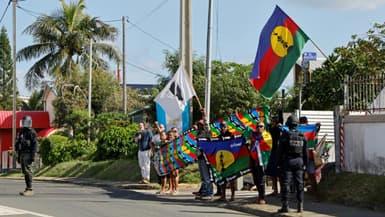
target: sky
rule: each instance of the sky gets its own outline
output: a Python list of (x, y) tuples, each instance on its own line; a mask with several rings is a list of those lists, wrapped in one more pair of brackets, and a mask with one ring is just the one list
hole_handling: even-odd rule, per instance
[[(305, 45), (303, 52), (317, 52), (317, 57), (323, 57), (317, 46), (325, 55), (330, 55), (336, 47), (345, 46), (350, 41), (352, 35), (364, 36), (374, 23), (385, 23), (385, 0), (243, 0), (213, 0), (214, 7), (212, 33), (212, 59), (227, 62), (236, 62), (242, 64), (248, 64), (253, 63), (257, 49), (260, 32), (277, 5), (289, 15), (312, 40)], [(127, 83), (140, 84), (157, 84), (158, 75), (166, 76), (170, 74), (163, 66), (165, 58), (164, 50), (174, 51), (179, 48), (179, 30), (180, 0), (86, 0), (86, 13), (118, 28), (119, 32), (115, 45), (121, 49), (123, 43), (122, 34), (122, 17), (126, 15), (128, 22), (126, 26), (126, 75)], [(44, 14), (50, 15), (60, 8), (60, 0), (24, 0), (18, 2), (18, 7), (16, 11), (16, 50), (31, 45), (33, 41), (30, 35), (23, 34), (23, 30), (34, 22), (39, 15)], [(194, 53), (198, 56), (206, 56), (206, 47), (208, 15), (208, 0), (192, 0), (192, 46)], [(9, 0), (0, 0), (0, 12), (3, 17), (0, 24), (6, 27), (12, 46), (12, 4), (7, 8)], [(17, 62), (18, 89), (23, 97), (32, 94), (24, 86), (24, 75), (33, 62)], [(111, 69), (116, 70), (116, 66), (111, 65)], [(65, 0), (68, 4), (70, 0)]]

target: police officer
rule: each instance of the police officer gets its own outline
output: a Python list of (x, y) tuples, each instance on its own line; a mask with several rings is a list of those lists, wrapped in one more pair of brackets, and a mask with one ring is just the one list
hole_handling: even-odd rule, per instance
[(31, 166), (35, 159), (35, 156), (37, 151), (38, 143), (36, 131), (32, 127), (32, 119), (29, 115), (22, 117), (21, 124), (22, 128), (20, 132), (17, 137), (15, 148), (17, 155), (17, 162), (21, 164), (21, 168), (24, 175), (26, 186), (25, 191), (21, 192), (20, 191), (20, 195), (27, 196), (33, 196), (32, 183), (32, 175)]
[(283, 131), (280, 137), (279, 144), (279, 158), (280, 160), (279, 165), (282, 169), (282, 193), (281, 197), (282, 205), (281, 209), (278, 210), (278, 212), (288, 212), (288, 201), (289, 191), (291, 179), (294, 179), (295, 189), (296, 187), (297, 208), (297, 212), (302, 212), (303, 208), (304, 192), (303, 177), (305, 166), (307, 163), (307, 143), (305, 138), (303, 134), (297, 131), (298, 120), (296, 116), (292, 115), (287, 118), (286, 125), (289, 129), (289, 131)]

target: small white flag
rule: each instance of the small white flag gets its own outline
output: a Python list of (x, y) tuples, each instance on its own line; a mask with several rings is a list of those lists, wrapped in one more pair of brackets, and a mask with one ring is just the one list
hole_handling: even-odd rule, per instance
[(154, 100), (157, 103), (162, 107), (169, 117), (176, 118), (180, 116), (184, 109), (186, 105), (187, 101), (196, 95), (195, 91), (186, 72), (183, 69), (182, 65), (180, 64), (179, 68), (171, 80), (167, 84), (163, 90), (158, 94)]

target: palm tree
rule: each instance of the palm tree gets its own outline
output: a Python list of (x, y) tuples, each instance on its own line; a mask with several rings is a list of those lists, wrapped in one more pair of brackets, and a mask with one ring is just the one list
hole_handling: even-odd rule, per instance
[(18, 51), (17, 58), (18, 61), (29, 60), (39, 58), (27, 72), (25, 76), (26, 84), (27, 88), (31, 89), (38, 86), (41, 79), (47, 75), (53, 78), (57, 81), (68, 78), (79, 69), (86, 69), (89, 65), (89, 47), (91, 39), (94, 42), (92, 47), (93, 55), (92, 54), (93, 67), (105, 70), (108, 69), (108, 62), (102, 59), (101, 56), (106, 56), (109, 60), (120, 61), (120, 51), (111, 44), (116, 39), (117, 29), (103, 22), (97, 18), (91, 17), (84, 12), (86, 7), (85, 0), (80, 0), (76, 3), (71, 0), (70, 4), (66, 4), (65, 0), (61, 0), (61, 9), (51, 15), (43, 15), (38, 17), (36, 21), (26, 28), (23, 33), (29, 34), (33, 37), (35, 44), (25, 47)]
[(44, 108), (44, 106), (42, 102), (43, 93), (45, 92), (41, 91), (34, 91), (30, 97), (27, 102), (22, 101), (21, 104), (22, 110), (27, 111), (42, 111)]

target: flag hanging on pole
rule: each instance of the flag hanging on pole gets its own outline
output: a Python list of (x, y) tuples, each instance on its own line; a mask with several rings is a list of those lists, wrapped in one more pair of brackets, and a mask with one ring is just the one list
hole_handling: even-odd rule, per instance
[(275, 10), (263, 28), (260, 36), (259, 43), (252, 71), (249, 78), (250, 83), (266, 98), (271, 98), (279, 88), (298, 58), (300, 57), (302, 49), (309, 38), (289, 16), (278, 6), (276, 6)]
[(172, 127), (176, 127), (181, 133), (190, 129), (190, 103), (187, 103), (184, 110), (179, 117), (175, 118), (173, 118), (169, 117), (161, 106), (157, 103), (155, 103), (156, 111), (156, 115), (158, 123), (164, 125), (166, 130), (170, 130)]
[(157, 95), (154, 101), (161, 106), (167, 115), (171, 118), (177, 118), (181, 115), (184, 110), (189, 99), (197, 95), (193, 87), (187, 74), (183, 69), (182, 64), (180, 64), (179, 68), (171, 80), (167, 84), (163, 90)]

